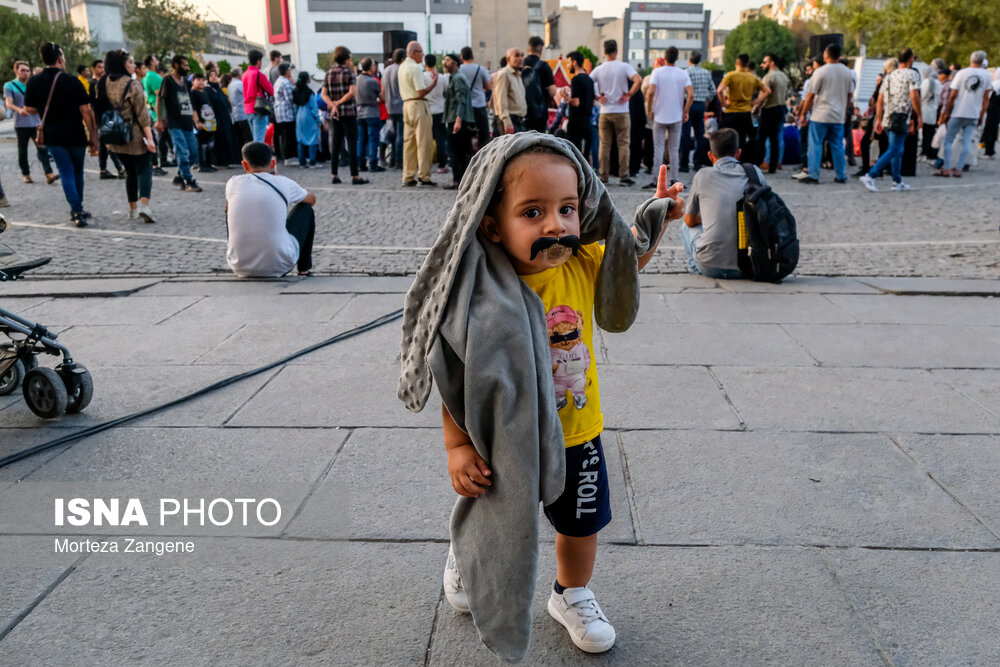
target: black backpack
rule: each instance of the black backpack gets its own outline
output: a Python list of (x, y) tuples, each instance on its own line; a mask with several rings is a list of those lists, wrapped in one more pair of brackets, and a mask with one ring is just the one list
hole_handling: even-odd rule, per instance
[(548, 110), (548, 106), (546, 100), (546, 93), (542, 85), (541, 80), (534, 66), (527, 66), (522, 69), (521, 77), (524, 87), (528, 118), (536, 119), (547, 118)]
[(738, 245), (738, 265), (743, 277), (758, 281), (779, 283), (796, 268), (799, 256), (799, 246), (794, 218), (781, 198), (759, 179), (755, 168), (749, 164), (742, 164), (748, 178), (748, 183), (742, 199), (737, 203), (739, 238)]
[(121, 113), (127, 100), (127, 95), (132, 82), (131, 78), (127, 83), (122, 95), (120, 102), (117, 107), (111, 106), (110, 100), (107, 94), (106, 84), (107, 76), (100, 80), (104, 84), (103, 93), (103, 99), (110, 108), (102, 113), (98, 130), (101, 140), (106, 144), (114, 146), (127, 145), (132, 141), (132, 123), (125, 120)]

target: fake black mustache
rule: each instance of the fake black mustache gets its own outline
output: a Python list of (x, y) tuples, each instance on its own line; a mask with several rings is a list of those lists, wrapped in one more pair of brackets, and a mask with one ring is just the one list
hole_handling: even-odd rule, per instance
[(544, 251), (550, 247), (557, 244), (565, 246), (571, 249), (574, 256), (577, 256), (580, 245), (580, 240), (579, 236), (569, 235), (560, 238), (550, 237), (542, 237), (537, 239), (531, 246), (531, 251), (530, 260), (534, 260), (538, 254)]

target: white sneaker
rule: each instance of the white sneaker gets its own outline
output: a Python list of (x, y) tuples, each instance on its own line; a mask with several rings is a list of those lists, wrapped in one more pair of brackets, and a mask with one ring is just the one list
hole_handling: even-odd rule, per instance
[(128, 220), (132, 220), (136, 219), (137, 215), (137, 209), (134, 209), (130, 208), (128, 212), (127, 218)]
[(892, 191), (896, 191), (898, 192), (911, 190), (910, 186), (904, 182), (900, 182), (898, 183), (894, 183), (891, 188)]
[(859, 181), (870, 191), (875, 192), (879, 191), (873, 178), (867, 174), (859, 177)]
[(288, 167), (291, 166), (297, 166), (298, 162), (297, 158), (286, 158), (284, 161), (284, 166)]
[(453, 550), (450, 545), (443, 578), (443, 582), (445, 595), (448, 601), (455, 610), (462, 613), (469, 613), (470, 611), (468, 596), (462, 584)]
[(615, 630), (601, 610), (592, 591), (588, 587), (566, 588), (562, 595), (552, 591), (548, 603), (548, 610), (551, 616), (566, 628), (574, 644), (583, 651), (590, 653), (599, 653), (609, 650), (614, 644), (616, 637)]
[(147, 205), (140, 204), (137, 209), (138, 218), (139, 217), (147, 223), (154, 223), (155, 221), (153, 215), (149, 206)]
[(802, 180), (809, 177), (808, 172), (804, 171), (800, 171), (800, 172), (792, 176), (791, 178), (795, 180)]

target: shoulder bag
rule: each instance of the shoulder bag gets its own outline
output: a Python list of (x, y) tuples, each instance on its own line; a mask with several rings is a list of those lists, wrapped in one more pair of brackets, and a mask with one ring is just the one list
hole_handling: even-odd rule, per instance
[(273, 96), (269, 94), (261, 87), (259, 79), (262, 75), (258, 69), (258, 79), (257, 84), (258, 88), (254, 103), (254, 113), (270, 117), (273, 113)]
[(44, 133), (44, 128), (49, 108), (57, 81), (62, 72), (57, 72), (55, 77), (54, 77), (40, 123), (36, 130), (35, 143), (38, 148), (45, 148)]

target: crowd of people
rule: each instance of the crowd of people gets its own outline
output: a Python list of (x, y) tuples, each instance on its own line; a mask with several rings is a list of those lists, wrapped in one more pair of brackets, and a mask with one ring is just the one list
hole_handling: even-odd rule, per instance
[[(185, 55), (175, 55), (167, 66), (151, 55), (137, 63), (125, 50), (115, 50), (68, 75), (63, 50), (50, 41), (39, 48), (44, 69), (17, 60), (13, 79), (4, 85), (5, 107), (14, 117), (19, 164), (25, 183), (32, 183), (28, 148), (31, 142), (48, 184), (60, 181), (75, 225), (86, 226), (91, 216), (83, 206), (85, 154), (97, 157), (101, 179), (124, 179), (130, 219), (155, 221), (150, 205), (153, 176), (170, 176), (183, 192), (202, 192), (194, 175), (242, 165), (248, 174), (266, 173), (270, 159), (259, 146), (267, 146), (275, 166), (311, 168), (328, 161), (332, 184), (341, 184), (340, 167), (346, 167), (355, 186), (370, 182), (363, 174), (400, 169), (402, 186), (435, 187), (432, 173), (452, 176), (444, 188), (458, 189), (472, 156), (496, 136), (532, 131), (566, 137), (606, 184), (615, 173), (621, 186), (633, 186), (640, 173), (652, 174), (665, 163), (670, 186), (688, 172), (711, 168), (709, 174), (694, 179), (690, 195), (695, 209), (729, 211), (748, 182), (741, 164), (757, 165), (761, 181), (787, 164), (802, 164), (799, 183), (818, 184), (823, 168), (834, 170), (834, 183), (847, 183), (847, 166), (861, 165), (855, 176), (870, 190), (878, 190), (877, 179), (888, 170), (895, 190), (909, 190), (902, 177), (914, 174), (918, 157), (935, 165), (935, 177), (959, 177), (978, 159), (993, 158), (1000, 119), (1000, 74), (990, 78), (985, 52), (975, 51), (965, 68), (936, 59), (920, 73), (910, 48), (886, 62), (864, 114), (856, 107), (857, 75), (834, 43), (805, 65), (805, 78), (796, 90), (779, 55), (768, 54), (758, 66), (742, 53), (729, 73), (703, 68), (699, 51), (692, 51), (685, 68), (671, 46), (645, 76), (619, 57), (615, 39), (604, 42), (604, 61), (588, 71), (585, 56), (574, 50), (564, 57), (570, 85), (558, 86), (551, 66), (541, 57), (545, 41), (531, 36), (526, 49), (510, 48), (495, 71), (478, 63), (470, 46), (438, 58), (413, 41), (380, 64), (367, 56), (356, 63), (349, 48), (338, 45), (321, 80), (285, 61), (280, 52), (249, 51), (246, 72), (237, 67), (223, 74), (213, 62), (194, 74)], [(720, 234), (728, 248), (736, 218), (713, 230), (713, 213), (695, 213), (685, 221), (694, 231), (684, 233), (691, 271), (719, 277), (737, 273), (734, 257), (711, 250)], [(877, 141), (880, 155), (872, 164), (871, 145)], [(0, 189), (0, 206), (8, 205)]]

